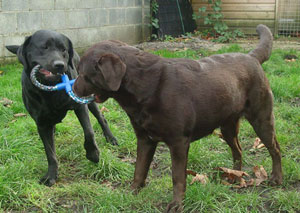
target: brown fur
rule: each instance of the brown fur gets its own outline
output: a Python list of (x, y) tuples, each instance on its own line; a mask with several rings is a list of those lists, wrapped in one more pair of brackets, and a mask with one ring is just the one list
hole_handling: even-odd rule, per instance
[(267, 79), (261, 66), (263, 62), (269, 58), (272, 46), (272, 35), (269, 29), (264, 25), (260, 25), (256, 28), (260, 36), (260, 43), (257, 48), (248, 54), (234, 53), (210, 56), (199, 60), (181, 59), (168, 59), (147, 53), (117, 41), (107, 41), (99, 43), (90, 48), (81, 59), (79, 66), (79, 76), (74, 85), (74, 91), (80, 96), (96, 94), (97, 100), (101, 102), (111, 97), (117, 101), (129, 116), (137, 137), (137, 160), (132, 188), (137, 189), (145, 185), (145, 181), (158, 141), (164, 141), (170, 149), (172, 162), (173, 200), (168, 206), (168, 211), (178, 211), (182, 209), (182, 203), (186, 186), (186, 169), (188, 153), (190, 142), (211, 134), (215, 128), (220, 127), (224, 138), (232, 150), (234, 169), (241, 169), (242, 164), (241, 147), (238, 140), (239, 119), (243, 116), (248, 120), (269, 151), (273, 161), (273, 167), (271, 181), (276, 184), (280, 184), (282, 180), (281, 158), (280, 149), (275, 136), (272, 93)]

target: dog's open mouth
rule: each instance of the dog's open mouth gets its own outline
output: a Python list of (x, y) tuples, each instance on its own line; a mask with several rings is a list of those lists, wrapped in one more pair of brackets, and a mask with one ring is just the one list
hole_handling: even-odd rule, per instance
[(52, 77), (55, 75), (53, 73), (45, 69), (42, 68), (38, 71), (46, 77)]
[(100, 103), (104, 102), (102, 101), (100, 95), (94, 95), (95, 99), (95, 102)]
[(100, 103), (106, 102), (105, 101), (109, 98), (103, 95), (95, 94), (94, 93), (95, 102)]

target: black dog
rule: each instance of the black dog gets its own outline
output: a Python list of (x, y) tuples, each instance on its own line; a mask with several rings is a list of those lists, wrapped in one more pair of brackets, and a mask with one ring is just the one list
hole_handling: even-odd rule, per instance
[(27, 110), (36, 123), (39, 135), (43, 142), (48, 162), (48, 171), (45, 176), (39, 181), (46, 185), (51, 186), (55, 183), (58, 176), (58, 163), (56, 158), (56, 154), (54, 140), (55, 125), (61, 122), (68, 110), (74, 110), (84, 131), (86, 156), (91, 162), (99, 162), (99, 153), (98, 148), (95, 142), (93, 129), (90, 123), (88, 108), (97, 119), (102, 128), (107, 141), (117, 146), (117, 142), (112, 134), (103, 116), (94, 102), (87, 105), (82, 105), (75, 102), (67, 95), (65, 91), (57, 91), (51, 92), (43, 91), (33, 85), (30, 79), (30, 74), (33, 67), (38, 64), (42, 67), (36, 76), (42, 84), (53, 86), (60, 82), (60, 75), (66, 73), (71, 80), (77, 77), (76, 65), (79, 63), (79, 56), (73, 49), (71, 41), (65, 36), (57, 32), (45, 30), (40, 30), (24, 40), (26, 41), (20, 46), (16, 45), (6, 46), (9, 51), (17, 55), (24, 68), (22, 74), (22, 96), (24, 104)]

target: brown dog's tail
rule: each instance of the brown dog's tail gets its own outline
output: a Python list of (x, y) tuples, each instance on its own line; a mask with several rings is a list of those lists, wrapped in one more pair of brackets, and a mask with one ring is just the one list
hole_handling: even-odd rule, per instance
[(260, 41), (257, 47), (248, 54), (250, 55), (258, 60), (260, 64), (261, 64), (267, 60), (268, 60), (271, 54), (273, 39), (273, 38), (272, 34), (270, 30), (267, 26), (261, 24), (257, 26), (256, 30), (259, 35), (260, 39)]

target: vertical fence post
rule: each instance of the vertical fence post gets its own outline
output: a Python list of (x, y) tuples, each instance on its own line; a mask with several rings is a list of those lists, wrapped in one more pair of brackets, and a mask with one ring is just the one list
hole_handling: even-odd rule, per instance
[(274, 29), (274, 36), (277, 35), (278, 35), (278, 31), (279, 19), (279, 8), (280, 0), (276, 0), (275, 3), (275, 14)]

